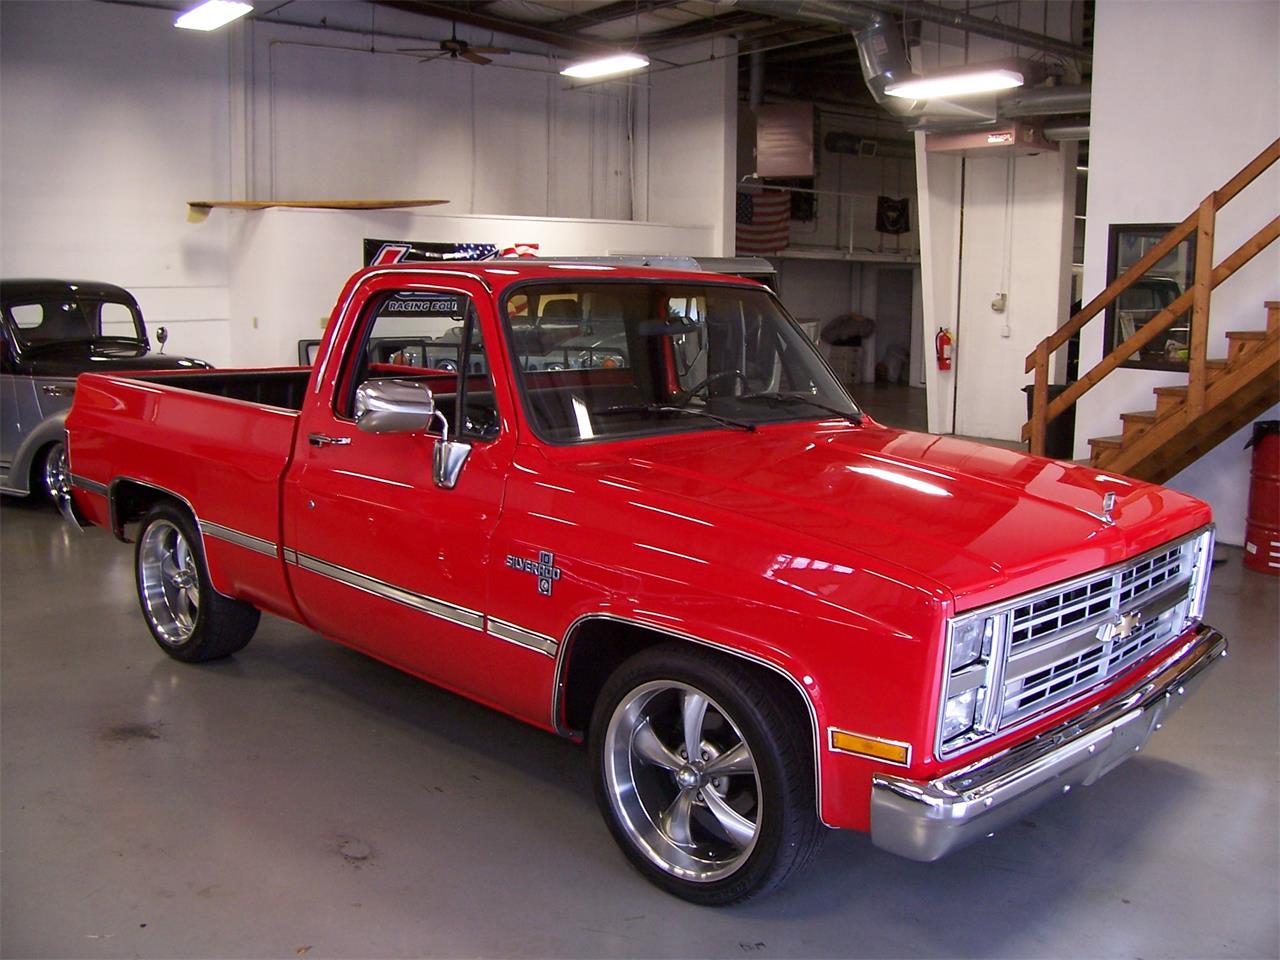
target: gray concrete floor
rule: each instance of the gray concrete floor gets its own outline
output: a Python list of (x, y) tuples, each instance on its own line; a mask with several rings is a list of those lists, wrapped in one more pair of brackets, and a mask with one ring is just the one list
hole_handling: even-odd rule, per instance
[(1143, 752), (1093, 786), (1061, 798), (1000, 835), (934, 865), (915, 864), (878, 851), (860, 834), (834, 833), (813, 865), (772, 898), (721, 911), (692, 907), (656, 891), (617, 852), (590, 799), (583, 750), (429, 686), (278, 619), (266, 618), (251, 646), (227, 662), (189, 667), (164, 657), (142, 625), (132, 586), (130, 549), (97, 530), (76, 536), (52, 512), (0, 503), (0, 951), (6, 957), (1078, 957), (1276, 957), (1279, 953), (1277, 580), (1243, 570), (1235, 548), (1215, 573), (1208, 618), (1232, 640), (1231, 656)]

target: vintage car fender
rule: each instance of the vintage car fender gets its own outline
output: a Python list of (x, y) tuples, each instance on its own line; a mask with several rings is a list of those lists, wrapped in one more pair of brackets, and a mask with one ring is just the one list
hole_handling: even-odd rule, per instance
[(3, 489), (4, 493), (24, 496), (31, 494), (31, 472), (37, 456), (42, 449), (53, 443), (63, 441), (65, 437), (65, 422), (68, 411), (64, 410), (47, 417), (25, 438), (19, 448), (9, 469), (8, 482)]

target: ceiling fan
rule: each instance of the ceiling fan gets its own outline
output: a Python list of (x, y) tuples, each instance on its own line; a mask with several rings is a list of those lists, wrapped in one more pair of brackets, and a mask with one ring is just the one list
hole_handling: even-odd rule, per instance
[(451, 37), (440, 41), (436, 47), (422, 48), (401, 48), (400, 52), (413, 53), (425, 53), (430, 55), (420, 59), (419, 62), (426, 62), (442, 58), (446, 56), (454, 60), (461, 58), (477, 65), (487, 65), (493, 61), (483, 54), (501, 55), (510, 53), (510, 49), (494, 46), (475, 46), (464, 40), (458, 39), (456, 35), (456, 23), (454, 23)]

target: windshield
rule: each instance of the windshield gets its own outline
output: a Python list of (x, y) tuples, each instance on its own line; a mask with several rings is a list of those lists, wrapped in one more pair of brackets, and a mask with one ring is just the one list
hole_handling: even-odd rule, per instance
[(124, 302), (53, 295), (7, 305), (5, 311), (21, 346), (31, 348), (67, 342), (115, 338), (144, 341), (144, 333), (140, 316), (132, 305)]
[(861, 419), (859, 410), (819, 358), (812, 344), (764, 289), (710, 284), (574, 282), (523, 286), (506, 299), (506, 318), (526, 411), (538, 435), (551, 442), (577, 442), (656, 433), (729, 428), (753, 429), (760, 424), (794, 420)]

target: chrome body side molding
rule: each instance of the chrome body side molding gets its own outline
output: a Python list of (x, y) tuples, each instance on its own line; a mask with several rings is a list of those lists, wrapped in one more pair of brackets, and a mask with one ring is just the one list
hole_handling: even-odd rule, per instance
[(487, 632), (491, 635), (515, 644), (531, 649), (548, 656), (555, 657), (560, 644), (553, 638), (528, 630), (507, 622), (487, 617)]
[(208, 521), (198, 521), (202, 535), (215, 538), (273, 558), (277, 557), (277, 545), (273, 542), (218, 524)]
[(433, 616), (479, 631), (483, 631), (485, 618), (483, 614), (439, 599), (420, 594), (332, 563), (301, 553), (286, 551), (297, 559), (289, 560), (301, 569), (325, 577), (375, 596), (401, 604)]
[(71, 479), (72, 486), (90, 493), (105, 497), (110, 496), (110, 490), (108, 485), (97, 482), (76, 474), (72, 474)]

